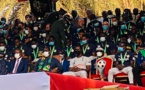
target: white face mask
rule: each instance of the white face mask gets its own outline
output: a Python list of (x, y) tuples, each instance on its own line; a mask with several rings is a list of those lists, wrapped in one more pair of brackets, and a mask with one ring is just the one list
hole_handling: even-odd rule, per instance
[(36, 31), (38, 30), (38, 27), (35, 27), (33, 28), (35, 32)]
[(32, 49), (36, 49), (37, 45), (31, 45)]
[(128, 43), (131, 43), (131, 39), (129, 37), (127, 40)]
[(5, 50), (5, 46), (0, 46), (0, 51), (4, 51)]
[(46, 37), (46, 33), (42, 33), (42, 37)]
[(97, 52), (97, 56), (100, 57), (104, 54), (101, 52)]
[(20, 54), (18, 53), (17, 53), (13, 56), (17, 59), (21, 58), (20, 57)]
[(63, 54), (58, 55), (61, 57), (61, 61), (64, 57), (64, 55)]
[(49, 55), (49, 53), (50, 52), (47, 51), (43, 52), (43, 55), (46, 57), (50, 56)]
[(103, 42), (106, 40), (105, 37), (100, 37), (100, 41)]
[(118, 23), (117, 22), (113, 22), (111, 23), (115, 26), (117, 26)]
[(29, 31), (27, 30), (25, 30), (25, 34), (29, 34)]

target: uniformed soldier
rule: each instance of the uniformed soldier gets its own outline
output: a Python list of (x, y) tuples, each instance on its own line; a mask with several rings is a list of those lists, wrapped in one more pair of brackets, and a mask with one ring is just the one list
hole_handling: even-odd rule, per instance
[(134, 83), (133, 80), (133, 75), (132, 68), (134, 64), (133, 57), (134, 55), (130, 52), (126, 51), (126, 43), (122, 42), (121, 42), (118, 47), (119, 54), (118, 52), (115, 56), (115, 67), (109, 70), (108, 79), (109, 82), (113, 82), (113, 76), (121, 72), (123, 72), (127, 74), (128, 74), (129, 82), (129, 84), (133, 84)]

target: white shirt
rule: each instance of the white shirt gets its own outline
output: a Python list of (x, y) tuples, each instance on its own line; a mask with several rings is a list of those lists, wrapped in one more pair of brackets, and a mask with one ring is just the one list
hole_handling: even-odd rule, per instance
[(75, 67), (75, 66), (81, 69), (86, 69), (86, 65), (91, 65), (91, 62), (89, 58), (84, 56), (80, 57), (79, 58), (77, 57), (76, 57), (72, 59), (70, 59), (70, 66), (68, 67)]
[(89, 23), (90, 23), (90, 19), (87, 18), (86, 25), (87, 28)]
[(18, 62), (18, 68), (22, 58), (19, 58), (19, 63), (18, 60), (16, 59), (14, 68), (13, 69), (13, 73), (14, 73), (16, 68), (17, 62)]

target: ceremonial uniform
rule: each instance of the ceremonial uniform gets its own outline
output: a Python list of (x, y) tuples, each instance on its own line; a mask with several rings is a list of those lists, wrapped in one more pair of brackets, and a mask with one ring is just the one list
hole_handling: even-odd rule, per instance
[(108, 77), (108, 81), (111, 82), (113, 81), (113, 76), (119, 73), (123, 72), (127, 74), (128, 74), (129, 82), (131, 84), (133, 84), (133, 74), (131, 65), (131, 61), (133, 61), (133, 56), (134, 56), (131, 52), (127, 52), (127, 50), (124, 54), (122, 53), (117, 53), (115, 56), (115, 62), (119, 62), (118, 63), (124, 66), (125, 67), (121, 70), (120, 70), (116, 67), (113, 68), (109, 70)]

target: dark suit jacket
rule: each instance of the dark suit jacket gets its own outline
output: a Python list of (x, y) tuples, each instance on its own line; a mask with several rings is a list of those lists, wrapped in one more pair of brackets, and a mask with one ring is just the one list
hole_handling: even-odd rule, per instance
[(69, 69), (70, 61), (66, 60), (64, 60), (62, 64), (63, 64), (63, 72), (65, 72), (69, 71)]
[[(22, 58), (19, 64), (17, 71), (17, 73), (27, 73), (28, 71), (28, 60), (23, 58)], [(12, 73), (15, 66), (15, 64), (16, 60), (11, 60), (9, 64), (9, 66), (8, 73)]]

